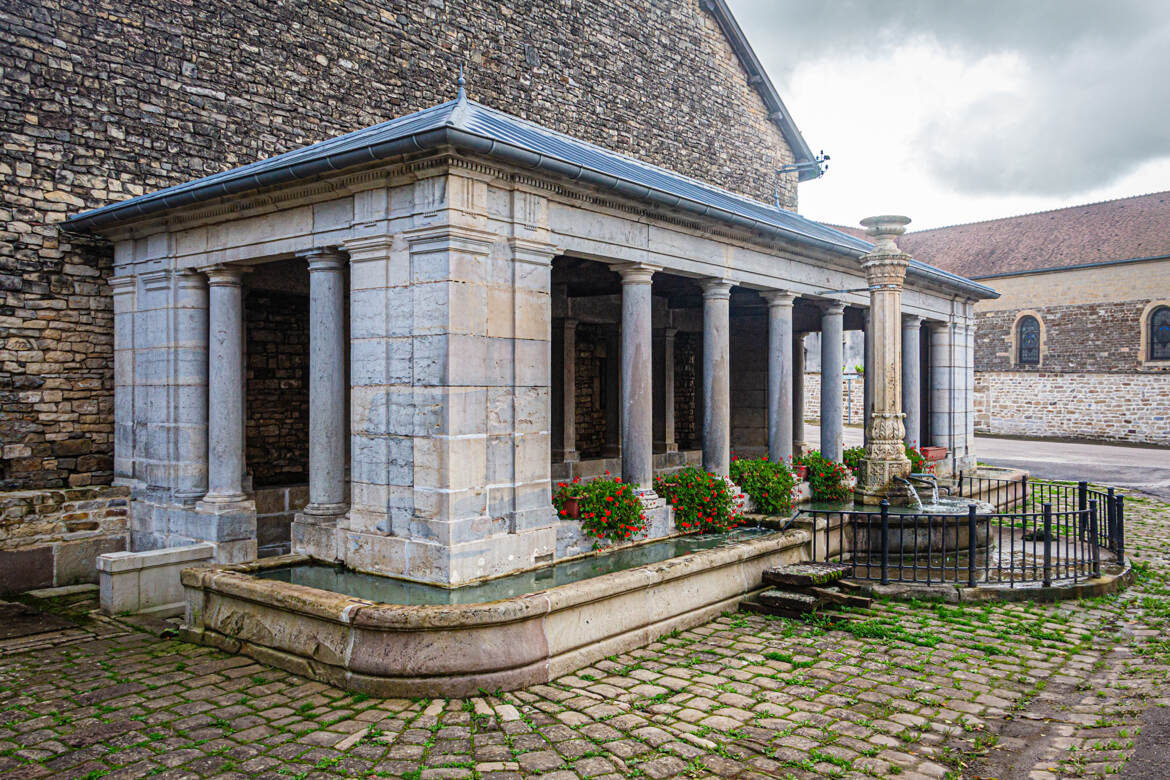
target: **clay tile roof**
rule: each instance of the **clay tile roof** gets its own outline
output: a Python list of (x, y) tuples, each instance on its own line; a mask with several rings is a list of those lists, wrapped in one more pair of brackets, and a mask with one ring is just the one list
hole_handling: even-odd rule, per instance
[(1162, 192), (1006, 218), (906, 233), (897, 243), (918, 260), (973, 279), (995, 275), (1012, 274), (1106, 262), (1170, 256), (1170, 191)]

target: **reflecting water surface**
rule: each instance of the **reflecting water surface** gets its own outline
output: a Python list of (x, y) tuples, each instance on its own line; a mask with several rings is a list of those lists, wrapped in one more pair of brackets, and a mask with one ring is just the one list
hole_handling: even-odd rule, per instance
[(720, 534), (701, 534), (667, 539), (595, 554), (529, 571), (455, 588), (448, 588), (358, 572), (325, 564), (309, 563), (263, 570), (254, 575), (259, 578), (282, 581), (379, 602), (403, 605), (445, 605), (483, 603), (528, 594), (614, 572), (663, 561), (697, 551), (748, 540), (776, 531), (764, 528), (743, 528)]

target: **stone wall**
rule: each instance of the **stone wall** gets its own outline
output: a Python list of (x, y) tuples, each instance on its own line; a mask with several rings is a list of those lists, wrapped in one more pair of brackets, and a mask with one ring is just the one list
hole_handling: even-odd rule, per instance
[(768, 419), (767, 399), (768, 377), (768, 338), (766, 310), (757, 310), (749, 314), (733, 314), (730, 319), (730, 394), (731, 452), (740, 457), (757, 457), (767, 453)]
[(977, 373), (975, 387), (975, 425), (977, 431), (1008, 435), (1084, 439), (1170, 445), (1170, 374), (1124, 373), (990, 371)]
[[(843, 377), (843, 422), (847, 425), (862, 426), (864, 419), (864, 384), (862, 375), (848, 374)], [(804, 406), (805, 420), (817, 424), (820, 418), (820, 372), (806, 372), (804, 379)]]
[(606, 443), (606, 420), (605, 405), (607, 393), (605, 374), (607, 356), (607, 344), (601, 328), (582, 325), (578, 327), (576, 335), (577, 358), (575, 367), (576, 389), (576, 422), (575, 433), (577, 450), (581, 459), (601, 457)]
[[(54, 226), (68, 215), (236, 166), (453, 98), (456, 64), (465, 61), (472, 98), (618, 151), (622, 151), (770, 202), (777, 167), (792, 160), (790, 152), (718, 26), (697, 0), (608, 0), (604, 2), (448, 0), (419, 3), (354, 2), (281, 4), (261, 0), (193, 5), (172, 0), (32, 0), (0, 9), (0, 66), (9, 98), (0, 105), (4, 158), (0, 166), (0, 490), (104, 483), (111, 477), (112, 424), (111, 305), (106, 285), (111, 253), (59, 233)], [(796, 206), (795, 177), (781, 180), (781, 199), (790, 209)]]
[(108, 486), (32, 491), (13, 491), (0, 494), (0, 591), (71, 585), (96, 581), (95, 559), (99, 554), (127, 549), (129, 515), (128, 506), (129, 488)]
[(256, 487), (306, 482), (308, 478), (309, 358), (309, 302), (308, 297), (263, 291), (253, 291), (247, 295), (245, 303), (247, 392), (246, 397), (246, 464)]
[(701, 435), (698, 406), (697, 383), (702, 368), (698, 364), (702, 334), (680, 331), (676, 334), (674, 347), (675, 361), (675, 436), (679, 450), (695, 449), (701, 446)]
[(1038, 313), (1043, 329), (1040, 366), (1015, 366), (1013, 328), (1020, 310), (977, 312), (976, 365), (980, 371), (998, 371), (1049, 372), (1056, 371), (1089, 372), (1127, 371), (1139, 368), (1142, 362), (1140, 346), (1143, 310), (1150, 299), (1135, 301), (1067, 305), (1033, 306), (1026, 310)]

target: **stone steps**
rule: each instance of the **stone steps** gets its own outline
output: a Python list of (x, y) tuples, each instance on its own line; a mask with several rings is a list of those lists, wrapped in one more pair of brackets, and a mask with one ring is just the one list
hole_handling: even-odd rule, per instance
[(850, 592), (849, 584), (842, 580), (851, 569), (849, 565), (829, 563), (806, 562), (775, 567), (765, 570), (763, 577), (765, 585), (775, 586), (761, 592), (754, 597), (741, 602), (740, 609), (749, 612), (793, 618), (798, 618), (832, 606), (867, 607), (871, 604), (871, 599)]

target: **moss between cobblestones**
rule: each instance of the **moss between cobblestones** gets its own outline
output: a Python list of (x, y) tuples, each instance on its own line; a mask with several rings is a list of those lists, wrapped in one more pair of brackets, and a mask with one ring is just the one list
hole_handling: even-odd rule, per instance
[[(1170, 506), (1130, 500), (1128, 529), (1137, 582), (1131, 592), (1056, 604), (1004, 603), (959, 604), (877, 601), (870, 609), (845, 611), (850, 623), (840, 626), (730, 613), (689, 631), (671, 632), (646, 646), (602, 661), (547, 684), (507, 694), (489, 693), (463, 700), (377, 699), (350, 694), (233, 656), (99, 622), (82, 640), (0, 658), (0, 773), (16, 770), (77, 777), (123, 770), (138, 775), (177, 769), (203, 777), (223, 773), (304, 776), (480, 777), (489, 780), (520, 776), (617, 777), (725, 776), (753, 772), (776, 777), (970, 775), (1102, 776), (1119, 769), (1140, 741), (1138, 722), (1143, 709), (1169, 703), (1170, 649), (1163, 636), (1170, 618), (1170, 564), (1163, 539), (1170, 530)], [(1043, 716), (1053, 720), (1050, 737), (1029, 736), (1038, 750), (1027, 767), (1013, 765), (1025, 756), (1015, 730)]]

